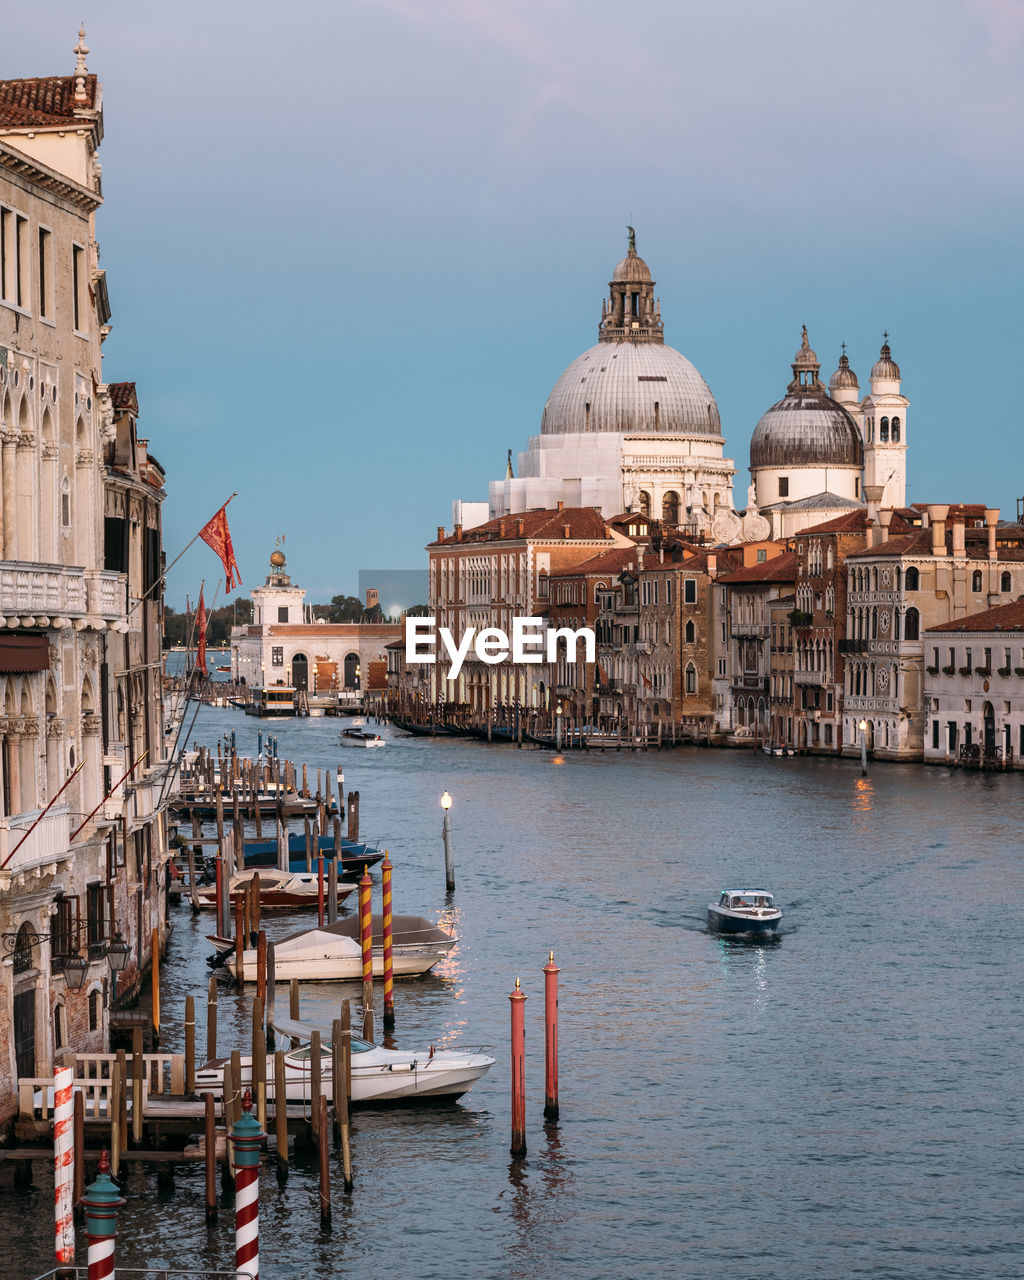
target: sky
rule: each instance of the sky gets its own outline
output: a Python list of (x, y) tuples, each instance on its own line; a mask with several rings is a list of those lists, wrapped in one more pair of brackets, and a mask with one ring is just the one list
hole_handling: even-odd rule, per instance
[[(784, 393), (803, 323), (828, 377), (844, 342), (864, 392), (886, 328), (904, 379), (910, 501), (987, 503), (1011, 516), (1024, 489), (1024, 457), (1016, 385), (1021, 336), (1024, 79), (1024, 0), (865, 0), (846, 2), (631, 0), (347, 0), (343, 3), (181, 0), (166, 10), (115, 0), (54, 1), (5, 13), (0, 77), (71, 74), (80, 20), (104, 91), (103, 189), (97, 232), (114, 314), (103, 377), (137, 382), (143, 435), (166, 470), (165, 547), (170, 561), (226, 498), (244, 594), (263, 579), (277, 536), (284, 534), (290, 572), (313, 602), (355, 592), (360, 567), (418, 568), (454, 497), (479, 499), (538, 428), (546, 396), (566, 364), (595, 342), (602, 298), (631, 224), (657, 284), (667, 341), (695, 363), (715, 394), (744, 506), (750, 435), (760, 415)], [(219, 575), (213, 553), (197, 542), (168, 577), (168, 602), (177, 606)]]

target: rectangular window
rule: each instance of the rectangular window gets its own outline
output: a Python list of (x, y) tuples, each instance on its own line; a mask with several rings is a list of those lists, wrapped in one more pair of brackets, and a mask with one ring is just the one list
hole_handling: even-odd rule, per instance
[(789, 477), (779, 477), (778, 484), (778, 495), (781, 499), (789, 496)]
[(16, 214), (15, 219), (15, 301), (17, 306), (27, 310), (29, 299), (29, 283), (27, 277), (27, 270), (29, 261), (28, 248), (28, 222), (26, 218)]
[(11, 278), (13, 270), (13, 212), (0, 206), (0, 297), (5, 301), (9, 301), (13, 282)]
[(689, 604), (696, 603), (697, 599), (697, 584), (695, 579), (688, 578), (684, 580), (684, 602)]
[(656, 578), (653, 583), (653, 598), (652, 602), (656, 607), (659, 602), (659, 583)]
[(161, 551), (160, 530), (156, 528), (146, 528), (145, 534), (144, 589), (147, 593), (155, 586), (161, 574)]
[(276, 667), (281, 667), (284, 665), (283, 656), (283, 646), (273, 646), (271, 651), (272, 661), (272, 665)]
[(756, 561), (759, 563), (764, 563), (767, 559), (767, 552), (765, 548), (759, 548), (756, 552)]
[(127, 573), (128, 569), (128, 524), (125, 519), (118, 517), (104, 517), (104, 569), (111, 571)]
[(671, 605), (673, 601), (673, 583), (671, 578), (666, 580), (665, 588), (666, 590), (666, 604)]
[(41, 318), (52, 320), (54, 315), (52, 254), (52, 233), (43, 227), (38, 229), (38, 312)]
[(855, 477), (854, 481), (855, 489), (855, 498), (859, 499), (860, 495), (860, 481), (859, 477)]
[(87, 886), (87, 937), (90, 947), (97, 946), (103, 943), (106, 937), (106, 919), (105, 915), (106, 895), (102, 885), (98, 883)]
[(936, 668), (940, 667), (939, 666), (939, 652), (938, 648), (933, 648), (933, 653), (932, 666)]
[(718, 662), (718, 673), (720, 677), (724, 677), (726, 674), (726, 661), (724, 658), (720, 658)]
[(73, 326), (76, 332), (83, 332), (83, 324), (85, 313), (83, 302), (86, 284), (85, 273), (85, 249), (78, 245), (72, 245), (72, 289), (73, 311)]
[(289, 606), (278, 606), (278, 616), (277, 620), (279, 624), (287, 624), (289, 620)]
[(937, 750), (939, 747), (939, 739), (940, 729), (939, 722), (937, 719), (932, 721), (931, 729), (932, 731), (932, 749)]

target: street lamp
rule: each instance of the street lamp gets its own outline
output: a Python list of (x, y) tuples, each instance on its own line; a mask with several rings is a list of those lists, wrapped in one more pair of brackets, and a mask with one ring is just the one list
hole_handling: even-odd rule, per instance
[(453, 858), (452, 854), (450, 810), (453, 804), (453, 798), (446, 789), (440, 800), (444, 815), (442, 832), (444, 848), (446, 880), (446, 889), (450, 892), (455, 889)]
[(562, 745), (562, 721), (563, 709), (560, 702), (556, 708), (556, 749), (560, 754)]
[(860, 733), (861, 755), (862, 777), (866, 776), (867, 772), (867, 759), (866, 736), (868, 725), (866, 720), (862, 719), (859, 724)]
[(84, 986), (90, 965), (96, 960), (106, 958), (113, 973), (120, 973), (126, 969), (130, 958), (130, 948), (118, 929), (110, 942), (89, 944), (95, 954), (88, 957), (81, 956), (81, 935), (89, 927), (87, 923), (73, 929), (47, 934), (28, 929), (1, 934), (4, 950), (16, 957), (45, 941), (53, 942), (55, 938), (74, 947), (68, 954), (55, 954), (52, 959), (60, 965), (55, 971), (61, 972), (69, 989), (79, 990)]

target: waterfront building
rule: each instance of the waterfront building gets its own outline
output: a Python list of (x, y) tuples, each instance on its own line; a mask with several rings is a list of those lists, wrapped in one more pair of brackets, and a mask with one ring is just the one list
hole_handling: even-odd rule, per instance
[[(438, 628), (447, 627), (458, 643), (468, 627), (496, 627), (511, 635), (513, 617), (546, 616), (550, 605), (550, 578), (611, 548), (632, 545), (629, 539), (612, 529), (593, 507), (566, 507), (560, 503), (553, 509), (534, 510), (491, 520), (469, 531), (457, 524), (450, 534), (438, 526), (437, 539), (429, 545), (429, 604)], [(486, 713), (501, 705), (551, 709), (551, 677), (545, 664), (486, 664), (470, 653), (455, 680), (447, 680), (451, 664), (446, 653), (439, 649), (436, 663), (425, 667), (425, 681), (417, 690), (430, 703), (455, 703), (474, 711)]]
[(760, 740), (772, 737), (770, 706), (771, 634), (771, 605), (778, 598), (792, 594), (796, 576), (796, 555), (774, 543), (755, 549), (756, 559), (719, 576), (718, 582), (725, 595), (726, 641), (718, 660), (724, 662), (723, 676), (728, 681), (730, 713), (720, 727), (733, 729), (744, 727)]
[[(518, 474), (514, 473), (510, 451), (505, 477), (490, 484), (488, 517), (497, 518), (562, 503), (566, 508), (595, 507), (606, 517), (632, 509), (695, 533), (710, 531), (717, 513), (732, 513), (733, 462), (724, 457), (724, 440), (715, 397), (694, 365), (680, 352), (665, 344), (663, 323), (650, 269), (637, 253), (632, 231), (627, 254), (615, 267), (602, 310), (597, 342), (572, 361), (556, 382), (542, 411), (540, 432), (518, 457)], [(482, 504), (465, 503), (458, 508), (466, 520), (483, 520)]]
[[(110, 330), (111, 313), (94, 218), (103, 201), (98, 150), (103, 135), (102, 86), (87, 67), (84, 33), (80, 32), (72, 75), (0, 81), (0, 664), (0, 932), (3, 936), (0, 995), (0, 1120), (11, 1116), (19, 1076), (49, 1075), (61, 1053), (105, 1049), (114, 1003), (136, 992), (151, 961), (154, 929), (160, 946), (165, 936), (167, 838), (161, 799), (168, 752), (162, 728), (161, 610), (163, 471), (137, 433), (138, 402), (132, 383), (105, 383), (101, 345)], [(117, 933), (127, 945), (126, 967), (118, 973), (102, 958)]]
[(305, 604), (306, 590), (291, 581), (284, 552), (278, 547), (270, 556), (269, 570), (263, 584), (249, 592), (253, 603), (253, 623), (232, 628), (230, 639), (232, 678), (237, 683), (259, 690), (281, 684), (312, 695), (339, 695), (341, 699), (361, 700), (364, 693), (382, 691), (386, 683), (386, 646), (405, 634), (400, 623), (329, 623), (313, 616), (312, 609)]
[(768, 409), (755, 426), (750, 448), (750, 467), (757, 510), (770, 520), (774, 537), (785, 537), (865, 505), (865, 486), (881, 488), (878, 505), (890, 508), (904, 507), (906, 484), (906, 413), (909, 402), (902, 394), (900, 369), (892, 358), (887, 336), (871, 372), (871, 390), (861, 401), (858, 381), (844, 350), (827, 392), (819, 377), (820, 363), (803, 328), (801, 344), (792, 364), (793, 377), (783, 398)]
[[(994, 767), (1021, 768), (1024, 757), (1024, 596), (1011, 602), (924, 630), (924, 671), (923, 688), (926, 723), (924, 761), (932, 763), (963, 763)], [(1009, 567), (1001, 567), (999, 578), (1015, 576)]]
[(796, 743), (794, 732), (794, 631), (792, 617), (796, 604), (795, 594), (778, 596), (768, 602), (767, 607), (770, 629), (769, 662), (769, 740), (774, 745), (795, 749)]
[(999, 525), (999, 510), (980, 506), (926, 505), (921, 527), (890, 538), (889, 512), (880, 511), (881, 541), (848, 556), (847, 636), (852, 643), (845, 671), (844, 740), (855, 751), (860, 720), (866, 721), (868, 745), (882, 758), (922, 759), (927, 731), (933, 732), (924, 704), (924, 632), (1017, 599), (1024, 590), (1024, 529), (1019, 525)]

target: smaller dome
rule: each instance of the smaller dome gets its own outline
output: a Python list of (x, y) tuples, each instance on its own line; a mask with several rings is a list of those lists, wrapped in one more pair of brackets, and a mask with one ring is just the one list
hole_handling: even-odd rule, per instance
[(812, 369), (817, 370), (820, 366), (816, 353), (810, 348), (807, 330), (806, 326), (803, 326), (801, 347), (793, 360), (794, 374), (799, 369)]
[(286, 563), (286, 558), (283, 552), (278, 549), (271, 553), (270, 558), (270, 565), (274, 568), (283, 568)]
[(878, 361), (873, 366), (871, 372), (871, 379), (901, 381), (901, 374), (898, 364), (892, 359), (889, 345), (885, 334)]
[(849, 365), (849, 361), (844, 351), (840, 358), (838, 367), (830, 379), (829, 386), (830, 392), (840, 389), (859, 389), (859, 384), (856, 375)]
[(636, 250), (631, 248), (626, 257), (618, 263), (613, 272), (612, 283), (619, 282), (650, 282), (652, 279), (650, 270), (645, 261), (637, 255)]

